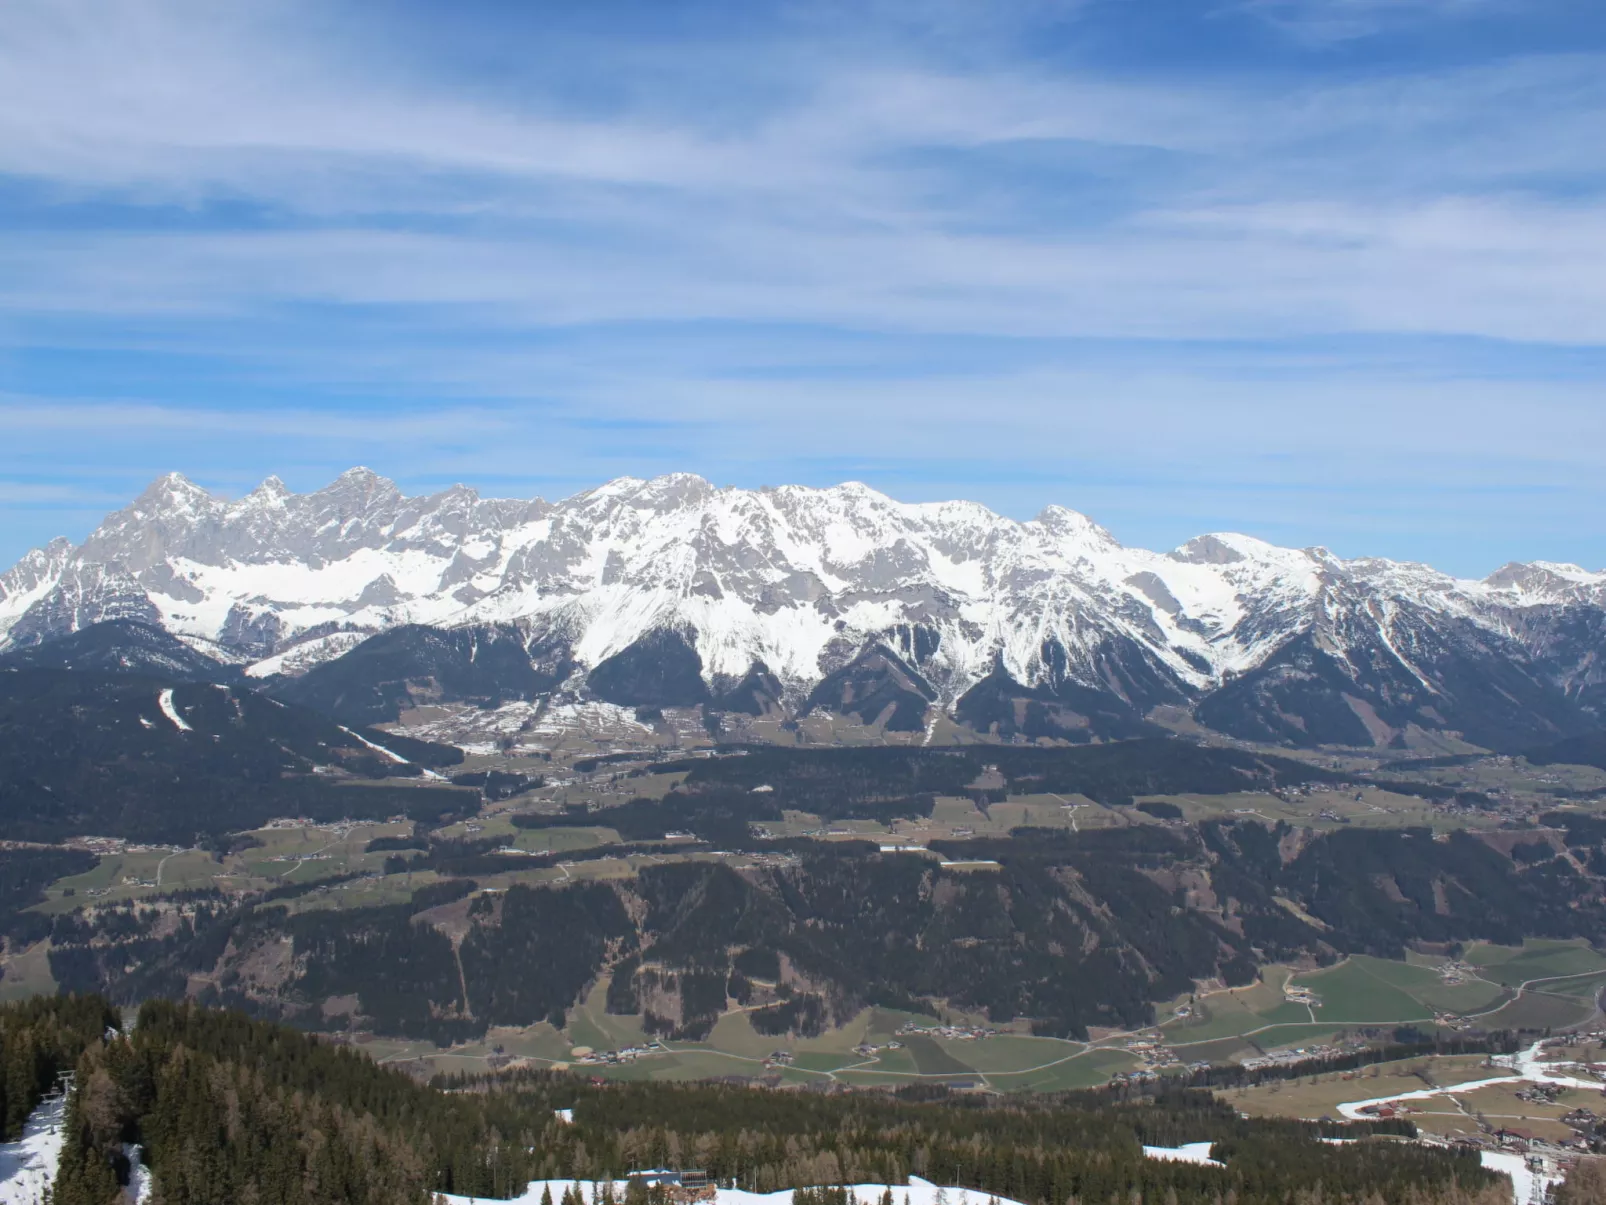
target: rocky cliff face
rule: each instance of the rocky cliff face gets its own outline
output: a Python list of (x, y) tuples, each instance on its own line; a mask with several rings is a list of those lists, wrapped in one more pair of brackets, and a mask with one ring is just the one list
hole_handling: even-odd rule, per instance
[(1023, 524), (967, 502), (904, 505), (863, 486), (721, 490), (694, 476), (618, 480), (559, 502), (482, 499), (465, 486), (413, 499), (370, 471), (355, 468), (320, 491), (297, 496), (274, 478), (235, 502), (217, 498), (175, 474), (162, 478), (75, 548), (62, 540), (29, 554), (0, 579), (0, 632), (15, 649), (114, 618), (154, 624), (259, 676), (296, 673), (349, 652), (364, 637), (407, 624), (517, 632), (548, 673), (559, 666), (579, 691), (600, 666), (599, 688), (643, 705), (723, 700), (760, 666), (795, 706), (885, 699), (903, 728), (926, 696), (948, 709), (985, 680), (967, 713), (1007, 732), (1093, 737), (1130, 730), (1157, 706), (1195, 707), (1200, 720), (1241, 736), (1298, 743), (1409, 744), (1425, 734), (1456, 735), (1488, 747), (1511, 747), (1592, 727), (1606, 701), (1606, 575), (1554, 564), (1509, 565), (1482, 582), (1452, 579), (1425, 566), (1275, 547), (1239, 534), (1204, 535), (1167, 554), (1123, 547), (1087, 517), (1055, 506)]

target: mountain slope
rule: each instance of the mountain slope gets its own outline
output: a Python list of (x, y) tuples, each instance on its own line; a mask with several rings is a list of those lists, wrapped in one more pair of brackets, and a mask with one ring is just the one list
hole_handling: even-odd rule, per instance
[[(1228, 729), (1313, 745), (1332, 738), (1382, 745), (1455, 737), (1493, 747), (1559, 738), (1597, 725), (1606, 702), (1606, 575), (1546, 562), (1507, 566), (1483, 582), (1457, 580), (1424, 566), (1275, 547), (1243, 535), (1207, 534), (1165, 554), (1124, 547), (1086, 517), (1055, 506), (1022, 523), (965, 502), (904, 505), (864, 487), (720, 489), (689, 475), (615, 481), (556, 503), (483, 499), (463, 486), (418, 499), (360, 468), (315, 492), (297, 496), (273, 478), (239, 501), (222, 501), (175, 474), (161, 479), (76, 548), (58, 540), (0, 575), (0, 633), (18, 649), (110, 619), (144, 622), (258, 665), (257, 675), (294, 674), (348, 652), (365, 637), (407, 625), (482, 631), (512, 624), (549, 687), (656, 706), (705, 702), (763, 663), (794, 709), (871, 645), (896, 655), (946, 709), (1000, 668), (1028, 705), (1053, 698), (1055, 714), (995, 699), (987, 723), (1019, 710), (1015, 725), (1103, 734), (1115, 715), (1141, 721), (1154, 707), (1198, 705)], [(418, 673), (399, 661), (368, 684), (367, 715), (378, 716), (444, 687), (435, 652), (420, 646)], [(396, 683), (429, 678), (421, 694)]]
[(551, 690), (567, 676), (570, 666), (561, 653), (554, 663), (538, 664), (541, 650), (532, 650), (514, 625), (480, 625), (444, 630), (409, 623), (372, 636), (339, 658), (316, 665), (302, 676), (274, 681), (269, 690), (277, 697), (308, 706), (352, 724), (395, 722), (402, 712), (437, 700), (464, 701), (492, 708), (510, 700), (528, 700)]
[(356, 786), (358, 779), (425, 777), (430, 767), (461, 762), (460, 751), (391, 734), (343, 727), (311, 710), (282, 703), (240, 686), (166, 682), (157, 678), (28, 668), (0, 671), (0, 827), (11, 840), (53, 841), (74, 833), (187, 843), (209, 836), (255, 827), (275, 817), (302, 816), (322, 820), (404, 814), (432, 818), (463, 804), (463, 794), (440, 787)]
[(805, 708), (821, 708), (856, 717), (863, 725), (880, 724), (889, 731), (919, 731), (923, 725), (926, 710), (936, 696), (935, 691), (912, 667), (885, 646), (873, 644), (846, 665), (826, 676), (810, 694)]
[(224, 682), (238, 676), (239, 670), (193, 649), (159, 627), (132, 620), (111, 620), (86, 627), (48, 642), (16, 648), (0, 656), (0, 668), (53, 668), (112, 674), (133, 674), (159, 678), (174, 682)]

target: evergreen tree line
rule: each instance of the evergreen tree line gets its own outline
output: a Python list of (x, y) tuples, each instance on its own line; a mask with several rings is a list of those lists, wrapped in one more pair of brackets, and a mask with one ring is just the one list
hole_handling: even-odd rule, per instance
[(532, 1115), (499, 1094), (448, 1094), (378, 1066), (356, 1051), (232, 1012), (153, 1000), (142, 1007), (133, 1033), (95, 1043), (81, 1053), (65, 1121), (65, 1141), (52, 1205), (110, 1205), (128, 1178), (125, 1144), (140, 1144), (163, 1205), (426, 1205), (435, 1191), (508, 1198), (523, 1190), (533, 1161), (530, 1149), (553, 1122), (552, 1114)]
[(8, 938), (17, 945), (24, 946), (39, 940), (49, 932), (50, 921), (47, 916), (25, 910), (45, 899), (44, 889), (56, 880), (86, 872), (98, 864), (99, 858), (86, 850), (21, 847), (12, 849), (0, 849), (0, 938)]
[(743, 750), (744, 756), (688, 759), (652, 765), (653, 772), (684, 772), (684, 790), (692, 793), (720, 787), (749, 791), (758, 784), (772, 786), (773, 803), (825, 816), (849, 815), (854, 805), (926, 795), (966, 795), (987, 765), (995, 767), (1011, 793), (1079, 793), (1107, 805), (1130, 805), (1137, 796), (1188, 792), (1213, 794), (1343, 780), (1340, 775), (1290, 759), (1163, 738), (1120, 741), (1075, 747), (1010, 746), (799, 748), (771, 745), (729, 746), (727, 751)]
[[(436, 1191), (502, 1199), (519, 1194), (530, 1179), (624, 1181), (631, 1169), (700, 1166), (719, 1184), (756, 1191), (803, 1189), (810, 1205), (844, 1205), (834, 1186), (858, 1182), (903, 1183), (911, 1174), (1037, 1205), (1462, 1205), (1496, 1205), (1500, 1183), (1468, 1157), (1388, 1139), (1410, 1131), (1408, 1123), (1360, 1123), (1343, 1132), (1372, 1139), (1340, 1148), (1317, 1141), (1336, 1126), (1244, 1118), (1203, 1092), (1169, 1089), (1129, 1102), (1108, 1091), (998, 1099), (925, 1093), (762, 1091), (728, 1085), (598, 1084), (554, 1072), (443, 1080), (428, 1086), (376, 1065), (356, 1051), (234, 1013), (163, 1002), (147, 1003), (130, 1034), (90, 1032), (109, 1012), (103, 1000), (47, 1001), (30, 1007), (82, 1035), (53, 1205), (111, 1205), (128, 1173), (127, 1144), (139, 1144), (163, 1205), (292, 1205), (425, 1205)], [(1140, 1146), (1206, 1140), (1226, 1169), (1145, 1159)], [(665, 1205), (662, 1192), (636, 1183), (623, 1188), (623, 1205)]]
[(37, 997), (0, 1006), (0, 1141), (13, 1141), (20, 1137), (25, 1120), (65, 1073), (72, 1071), (83, 1051), (98, 1041), (107, 1028), (119, 1024), (118, 1015), (100, 997)]
[[(599, 1178), (642, 1166), (698, 1166), (721, 1184), (758, 1192), (853, 1183), (904, 1183), (911, 1175), (1039, 1205), (1141, 1201), (1284, 1202), (1325, 1198), (1334, 1201), (1474, 1200), (1495, 1181), (1472, 1158), (1387, 1139), (1415, 1133), (1402, 1121), (1343, 1127), (1288, 1121), (1246, 1120), (1206, 1093), (1171, 1089), (1130, 1100), (1106, 1091), (1005, 1099), (947, 1095), (920, 1102), (887, 1092), (756, 1091), (729, 1085), (579, 1084), (544, 1073), (525, 1073), (512, 1079), (442, 1080), (451, 1088), (506, 1092), (573, 1110), (574, 1122), (555, 1131), (540, 1154), (539, 1178)], [(1141, 1146), (1212, 1140), (1227, 1170), (1145, 1159)], [(1317, 1140), (1340, 1133), (1378, 1136), (1375, 1140), (1338, 1148)]]
[[(418, 916), (475, 889), (471, 878), (423, 888), (408, 904), (294, 914), (272, 905), (317, 884), (289, 885), (249, 904), (195, 899), (177, 925), (151, 923), (144, 908), (56, 920), (50, 960), (57, 981), (72, 991), (101, 991), (122, 1003), (182, 994), (197, 973), (210, 979), (207, 1001), (313, 1026), (328, 1024), (322, 1005), (331, 996), (357, 996), (353, 1027), (446, 1043), (480, 1035), (491, 1025), (561, 1024), (576, 1000), (602, 975), (610, 1011), (653, 1012), (652, 1031), (678, 1038), (704, 1036), (734, 998), (749, 1004), (763, 1033), (815, 1033), (869, 1005), (931, 1013), (944, 1003), (1003, 1022), (1028, 1017), (1039, 1034), (1080, 1037), (1092, 1026), (1136, 1027), (1153, 1021), (1153, 1001), (1189, 991), (1201, 979), (1247, 984), (1264, 961), (1332, 960), (1352, 951), (1399, 957), (1406, 942), (1595, 935), (1606, 930), (1601, 883), (1561, 857), (1518, 864), (1469, 834), (1438, 841), (1426, 830), (1347, 830), (1308, 838), (1291, 861), (1282, 860), (1290, 830), (1246, 821), (1211, 821), (1194, 832), (1154, 826), (1086, 833), (1023, 829), (1008, 837), (933, 844), (951, 857), (994, 859), (1000, 868), (981, 875), (946, 870), (923, 858), (881, 854), (862, 843), (804, 843), (796, 864), (740, 873), (714, 862), (646, 866), (632, 881), (513, 888), (474, 899), (461, 945)], [(265, 986), (239, 973), (255, 952), (290, 937), (295, 969), (283, 982)], [(1214, 902), (1208, 909), (1177, 884), (1183, 871), (1207, 876)], [(1310, 925), (1281, 904), (1292, 898), (1324, 927)], [(1602, 850), (1579, 843), (1579, 858)], [(754, 957), (766, 971), (741, 970)]]

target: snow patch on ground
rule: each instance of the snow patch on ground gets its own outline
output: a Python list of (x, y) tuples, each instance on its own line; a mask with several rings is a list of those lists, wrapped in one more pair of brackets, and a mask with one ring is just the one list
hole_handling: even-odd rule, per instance
[[(906, 1185), (860, 1184), (847, 1186), (858, 1205), (878, 1205), (884, 1193), (891, 1191), (896, 1205), (972, 1205), (1021, 1205), (1021, 1203), (976, 1190), (953, 1187), (942, 1187), (912, 1176)], [(539, 1205), (544, 1191), (550, 1191), (552, 1201), (561, 1200), (564, 1190), (577, 1183), (587, 1201), (601, 1191), (602, 1182), (557, 1180), (531, 1181), (523, 1194), (505, 1205)], [(717, 1190), (715, 1205), (790, 1205), (793, 1189), (765, 1194), (722, 1188)], [(478, 1205), (500, 1199), (441, 1194), (452, 1205)], [(624, 1181), (614, 1183), (615, 1199), (623, 1199)]]
[(243, 672), (246, 676), (259, 679), (279, 675), (297, 676), (324, 662), (332, 660), (351, 650), (368, 638), (373, 633), (342, 631), (298, 643), (280, 653), (246, 666)]
[[(433, 704), (423, 712), (431, 718), (410, 715), (395, 730), (413, 738), (454, 745), (470, 754), (494, 755), (510, 741), (513, 753), (546, 750), (554, 739), (573, 736), (583, 740), (633, 742), (655, 731), (654, 724), (636, 719), (635, 709), (595, 701), (548, 704), (544, 701), (514, 701), (489, 711), (467, 704)], [(706, 740), (699, 711), (688, 708), (664, 708), (664, 721), (686, 741), (696, 738)]]
[(1422, 1100), (1441, 1095), (1461, 1095), (1492, 1086), (1525, 1082), (1549, 1083), (1563, 1087), (1599, 1091), (1603, 1086), (1601, 1081), (1560, 1074), (1549, 1068), (1559, 1066), (1573, 1066), (1577, 1064), (1547, 1064), (1540, 1059), (1543, 1042), (1536, 1042), (1531, 1046), (1511, 1056), (1496, 1056), (1491, 1060), (1494, 1064), (1512, 1068), (1514, 1074), (1499, 1076), (1443, 1087), (1427, 1088), (1389, 1096), (1345, 1103), (1338, 1106), (1340, 1114), (1348, 1120), (1364, 1120), (1367, 1115), (1363, 1111), (1370, 1107), (1398, 1102)]
[[(387, 748), (364, 737), (358, 733), (344, 726), (340, 726), (340, 730), (358, 741), (365, 746), (381, 754), (395, 763), (405, 765), (413, 765), (411, 761)], [(424, 767), (419, 767), (425, 777), (443, 780), (443, 776)]]
[(1482, 1151), (1480, 1157), (1482, 1166), (1486, 1169), (1508, 1175), (1512, 1181), (1514, 1205), (1542, 1205), (1546, 1198), (1546, 1191), (1552, 1185), (1561, 1183), (1563, 1176), (1539, 1174), (1529, 1169), (1525, 1157), (1517, 1153)]
[(0, 1205), (41, 1205), (55, 1178), (64, 1138), (61, 1127), (67, 1098), (64, 1094), (47, 1098), (37, 1107), (26, 1121), (22, 1138), (17, 1142), (0, 1144)]
[(137, 1144), (124, 1144), (123, 1151), (130, 1164), (129, 1182), (125, 1190), (126, 1194), (132, 1199), (134, 1205), (146, 1205), (151, 1199), (153, 1191), (153, 1179), (149, 1169), (143, 1162), (143, 1149)]
[(1158, 1160), (1184, 1162), (1213, 1167), (1224, 1168), (1225, 1164), (1210, 1157), (1213, 1143), (1206, 1141), (1185, 1144), (1175, 1147), (1143, 1146), (1144, 1157)]
[(184, 732), (194, 731), (192, 727), (178, 712), (173, 702), (174, 688), (163, 688), (160, 692), (158, 698), (159, 708), (178, 730)]
[[(1511, 1069), (1515, 1074), (1494, 1077), (1438, 1088), (1423, 1089), (1387, 1097), (1345, 1103), (1338, 1106), (1340, 1114), (1350, 1120), (1364, 1119), (1363, 1110), (1371, 1106), (1426, 1099), (1435, 1096), (1464, 1094), (1495, 1085), (1534, 1082), (1595, 1091), (1602, 1088), (1602, 1081), (1563, 1074), (1558, 1069), (1579, 1066), (1575, 1063), (1561, 1062), (1546, 1063), (1542, 1060), (1543, 1042), (1539, 1041), (1512, 1055), (1494, 1057), (1491, 1062)], [(1481, 1155), (1482, 1167), (1507, 1174), (1512, 1180), (1514, 1205), (1543, 1205), (1547, 1188), (1562, 1178), (1530, 1170), (1524, 1157), (1516, 1153), (1483, 1151)]]

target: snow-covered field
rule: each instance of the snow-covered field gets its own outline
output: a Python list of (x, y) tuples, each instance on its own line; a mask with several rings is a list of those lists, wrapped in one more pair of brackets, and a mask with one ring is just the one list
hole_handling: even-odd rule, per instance
[(63, 1142), (62, 1121), (66, 1100), (65, 1094), (48, 1098), (37, 1107), (25, 1123), (24, 1135), (18, 1142), (0, 1144), (0, 1205), (41, 1205), (55, 1176)]
[[(905, 1185), (861, 1184), (847, 1186), (859, 1205), (878, 1205), (885, 1193), (890, 1190), (896, 1205), (988, 1205), (989, 1201), (1001, 1205), (1021, 1205), (1021, 1203), (969, 1189), (939, 1186), (912, 1176)], [(552, 1180), (531, 1182), (523, 1194), (508, 1205), (539, 1205), (544, 1192), (549, 1192), (554, 1202), (561, 1200), (564, 1190), (577, 1182), (586, 1200), (592, 1200), (594, 1192), (600, 1193), (601, 1183), (589, 1181)], [(717, 1190), (716, 1205), (791, 1205), (792, 1189), (763, 1194), (724, 1188)], [(472, 1205), (494, 1200), (445, 1194), (445, 1199), (453, 1205)], [(623, 1182), (614, 1185), (616, 1200), (623, 1197)]]
[[(409, 737), (456, 745), (471, 755), (492, 755), (499, 751), (503, 741), (511, 739), (515, 753), (539, 753), (551, 747), (555, 738), (575, 736), (596, 742), (616, 739), (634, 748), (654, 732), (654, 726), (636, 719), (634, 709), (598, 702), (573, 703), (553, 705), (520, 701), (509, 702), (489, 711), (467, 704), (443, 704), (430, 707), (430, 719), (401, 724), (397, 729)], [(703, 737), (700, 714), (688, 709), (675, 728), (684, 730), (690, 736)], [(672, 722), (680, 713), (672, 708), (665, 717)]]
[[(66, 1103), (66, 1094), (45, 1098), (26, 1121), (22, 1140), (0, 1145), (0, 1205), (43, 1205), (56, 1176), (64, 1139), (62, 1124)], [(153, 1184), (149, 1169), (144, 1166), (139, 1146), (124, 1144), (124, 1152), (129, 1160), (131, 1173), (125, 1195), (136, 1205), (143, 1205), (150, 1200)]]
[(1210, 1157), (1213, 1143), (1206, 1141), (1185, 1144), (1181, 1146), (1172, 1148), (1153, 1146), (1143, 1146), (1143, 1153), (1148, 1158), (1169, 1161), (1187, 1162), (1207, 1166), (1225, 1168), (1225, 1164)]
[(1514, 1205), (1542, 1205), (1549, 1187), (1561, 1182), (1562, 1177), (1538, 1174), (1529, 1169), (1524, 1156), (1515, 1153), (1484, 1151), (1481, 1155), (1481, 1165), (1486, 1169), (1507, 1174), (1512, 1180)]

